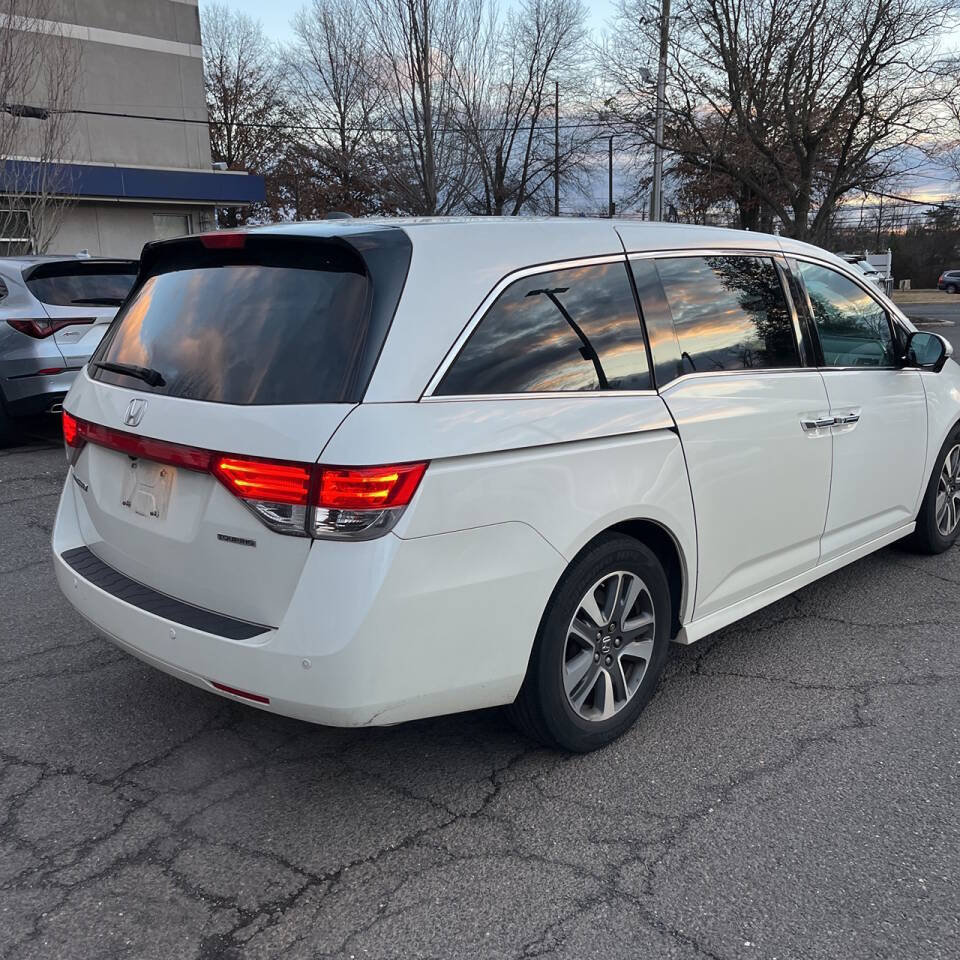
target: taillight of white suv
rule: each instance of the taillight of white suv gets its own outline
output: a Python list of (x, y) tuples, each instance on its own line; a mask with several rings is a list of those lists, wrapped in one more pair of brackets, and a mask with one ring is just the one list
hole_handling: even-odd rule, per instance
[(83, 420), (63, 411), (63, 432), (69, 462), (74, 463), (87, 442), (151, 461), (211, 474), (247, 507), (266, 526), (280, 534), (312, 537), (318, 539), (365, 540), (379, 537), (393, 529), (416, 492), (428, 464), (419, 462), (372, 466), (334, 466), (265, 459), (219, 452), (143, 437)]

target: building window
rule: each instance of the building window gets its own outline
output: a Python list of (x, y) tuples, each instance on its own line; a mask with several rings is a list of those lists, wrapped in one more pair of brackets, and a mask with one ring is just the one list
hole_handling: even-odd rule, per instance
[(31, 252), (32, 245), (29, 226), (29, 215), (27, 211), (20, 211), (8, 209), (0, 209), (0, 256), (10, 256), (26, 254)]
[(154, 213), (153, 218), (155, 239), (160, 240), (171, 239), (191, 234), (191, 217), (187, 214)]

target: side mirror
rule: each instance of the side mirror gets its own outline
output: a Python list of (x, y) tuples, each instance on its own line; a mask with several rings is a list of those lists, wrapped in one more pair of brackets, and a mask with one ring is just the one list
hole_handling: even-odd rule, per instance
[(915, 331), (910, 334), (907, 343), (905, 354), (905, 365), (939, 373), (947, 361), (953, 354), (953, 348), (950, 342), (941, 335), (922, 331)]

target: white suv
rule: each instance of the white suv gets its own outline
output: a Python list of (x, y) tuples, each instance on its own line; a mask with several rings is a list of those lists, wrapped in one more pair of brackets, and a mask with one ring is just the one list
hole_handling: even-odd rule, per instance
[(148, 244), (134, 291), (65, 401), (64, 428), (70, 467), (53, 537), (57, 578), (70, 602), (111, 641), (159, 668), (209, 691), (277, 713), (335, 725), (389, 724), (425, 716), (505, 704), (525, 731), (548, 743), (579, 751), (598, 747), (629, 728), (653, 693), (671, 641), (688, 644), (903, 536), (931, 553), (953, 544), (960, 524), (960, 372), (944, 339), (920, 332), (860, 273), (819, 248), (755, 233), (644, 223), (450, 219), (289, 225)]

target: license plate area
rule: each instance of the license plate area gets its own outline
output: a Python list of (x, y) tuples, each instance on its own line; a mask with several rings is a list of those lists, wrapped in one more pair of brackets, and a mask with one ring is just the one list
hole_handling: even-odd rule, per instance
[(161, 521), (166, 518), (176, 468), (138, 458), (129, 461), (123, 485), (121, 507), (141, 517)]

